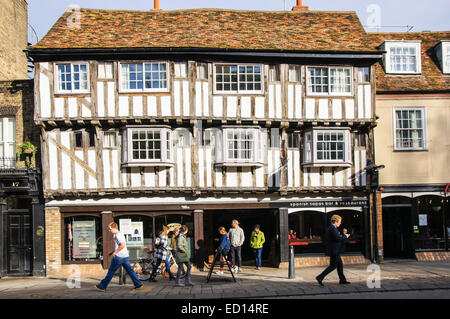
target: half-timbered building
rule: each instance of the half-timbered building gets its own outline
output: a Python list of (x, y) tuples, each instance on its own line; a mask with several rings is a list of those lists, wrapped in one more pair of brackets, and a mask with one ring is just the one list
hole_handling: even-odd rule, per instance
[[(47, 274), (64, 272), (69, 264), (83, 264), (84, 269), (99, 267), (100, 261), (107, 266), (111, 240), (106, 225), (114, 220), (130, 231), (129, 246), (133, 257), (140, 255), (144, 247), (149, 246), (164, 224), (185, 223), (192, 229), (188, 236), (199, 265), (212, 253), (218, 226), (229, 227), (232, 219), (238, 219), (248, 238), (255, 223), (267, 234), (262, 258), (269, 264), (284, 266), (288, 260), (288, 229), (294, 229), (303, 243), (296, 248), (298, 264), (325, 263), (323, 234), (331, 214), (338, 213), (344, 217), (344, 224), (352, 234), (345, 262), (365, 262), (370, 252), (370, 228), (366, 166), (373, 158), (373, 128), (376, 124), (374, 65), (382, 54), (365, 42), (365, 32), (355, 12), (333, 12), (311, 11), (297, 5), (292, 12), (247, 11), (214, 9), (130, 11), (84, 9), (65, 12), (42, 40), (30, 49), (36, 68), (35, 91), (35, 123), (41, 127), (44, 194), (46, 198)], [(252, 259), (248, 244), (244, 244), (243, 259)], [(80, 241), (82, 231), (87, 235)]]

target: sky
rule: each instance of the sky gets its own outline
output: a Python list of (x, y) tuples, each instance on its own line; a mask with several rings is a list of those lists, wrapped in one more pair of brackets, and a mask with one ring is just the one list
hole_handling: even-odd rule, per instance
[[(368, 32), (406, 32), (409, 28), (413, 33), (426, 30), (435, 31), (450, 30), (450, 0), (339, 0), (303, 0), (303, 5), (308, 6), (310, 10), (351, 11), (356, 11), (362, 23)], [(30, 27), (29, 40), (33, 45), (44, 36), (69, 5), (76, 5), (82, 8), (113, 9), (146, 10), (152, 9), (154, 5), (154, 0), (27, 0), (29, 5), (29, 21)], [(205, 8), (215, 8), (276, 11), (289, 10), (296, 4), (296, 0), (168, 0), (160, 0), (160, 9), (166, 10)]]

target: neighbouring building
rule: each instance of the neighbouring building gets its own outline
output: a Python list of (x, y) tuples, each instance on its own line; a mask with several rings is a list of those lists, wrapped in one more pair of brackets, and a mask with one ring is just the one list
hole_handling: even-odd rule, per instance
[(377, 64), (377, 93), (376, 97), (378, 122), (375, 132), (375, 151), (377, 163), (386, 167), (380, 171), (379, 179), (380, 187), (378, 193), (382, 206), (383, 242), (385, 258), (415, 258), (419, 260), (449, 260), (450, 211), (449, 199), (450, 189), (450, 60), (450, 31), (440, 32), (397, 33), (378, 33), (370, 35), (376, 45), (385, 52), (382, 63)]
[(25, 51), (28, 45), (27, 32), (27, 2), (23, 0), (0, 0), (0, 237), (0, 277), (12, 275), (32, 275), (43, 276), (45, 272), (44, 206), (39, 166), (39, 158), (34, 150), (31, 154), (26, 154), (24, 142), (29, 142), (36, 146), (40, 145), (39, 128), (35, 127), (33, 118), (34, 102), (34, 88), (33, 81), (27, 78), (28, 61)]
[[(375, 125), (375, 64), (383, 56), (366, 38), (366, 33), (355, 12), (332, 12), (310, 11), (300, 5), (289, 12), (278, 12), (213, 9), (131, 11), (82, 9), (66, 11), (42, 40), (28, 50), (35, 63), (35, 123), (41, 128), (44, 195), (46, 199), (46, 263), (48, 276), (70, 273), (72, 264), (79, 266), (82, 272), (98, 272), (108, 266), (112, 240), (107, 228), (108, 222), (117, 221), (126, 234), (131, 257), (136, 258), (154, 239), (164, 224), (176, 223), (187, 224), (191, 231), (187, 234), (198, 267), (213, 253), (218, 226), (229, 227), (232, 219), (238, 219), (248, 239), (254, 225), (260, 224), (267, 237), (262, 256), (266, 265), (286, 266), (288, 261), (288, 230), (294, 228), (302, 244), (296, 247), (298, 265), (327, 265), (323, 236), (331, 215), (337, 213), (344, 217), (343, 225), (352, 235), (344, 258), (347, 263), (368, 263), (372, 251), (371, 216), (366, 166), (374, 162), (373, 129)], [(252, 253), (246, 242), (243, 251), (244, 260), (252, 262)]]

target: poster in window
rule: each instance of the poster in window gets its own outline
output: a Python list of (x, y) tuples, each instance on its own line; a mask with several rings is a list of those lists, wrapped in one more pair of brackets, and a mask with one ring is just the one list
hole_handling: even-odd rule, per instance
[(427, 214), (419, 214), (419, 226), (427, 226)]
[(95, 226), (95, 221), (73, 221), (73, 258), (79, 258), (83, 259), (96, 258), (96, 249)]
[(144, 246), (143, 226), (143, 222), (132, 222), (131, 219), (120, 219), (119, 224), (120, 229), (121, 233), (125, 236), (126, 242), (128, 247), (140, 247)]

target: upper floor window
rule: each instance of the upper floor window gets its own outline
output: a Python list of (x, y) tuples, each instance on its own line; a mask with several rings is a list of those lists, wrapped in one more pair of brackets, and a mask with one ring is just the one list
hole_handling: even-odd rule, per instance
[(351, 164), (351, 149), (350, 133), (349, 129), (314, 129), (304, 133), (304, 157), (303, 164), (310, 166), (346, 166)]
[(394, 111), (394, 150), (422, 150), (426, 149), (426, 138), (425, 115), (425, 108), (396, 108)]
[(197, 63), (197, 79), (202, 79), (207, 80), (208, 78), (208, 64), (206, 63)]
[(262, 65), (231, 65), (217, 64), (214, 69), (215, 71), (215, 82), (214, 84), (215, 92), (220, 93), (253, 93), (257, 94), (263, 92), (263, 69)]
[(65, 63), (63, 64), (56, 64), (57, 72), (57, 79), (56, 83), (57, 93), (85, 93), (89, 91), (89, 82), (88, 80), (89, 76), (88, 63)]
[(276, 65), (269, 65), (269, 74), (268, 79), (269, 77), (269, 82), (276, 82), (280, 81), (280, 68), (278, 64), (274, 64)]
[(168, 92), (168, 62), (145, 62), (143, 63), (120, 63), (120, 79), (121, 83), (120, 85), (121, 91), (128, 92), (136, 91), (157, 92)]
[(103, 144), (104, 148), (116, 148), (118, 145), (117, 140), (118, 140), (116, 131), (106, 131), (102, 133), (104, 137)]
[(16, 141), (15, 117), (1, 117), (0, 120), (0, 168), (14, 168), (16, 163)]
[(114, 67), (113, 62), (99, 62), (98, 65), (98, 79), (113, 79), (114, 77)]
[(289, 68), (289, 81), (292, 82), (301, 82), (301, 66), (299, 65), (290, 65)]
[(174, 63), (174, 67), (175, 77), (178, 78), (187, 78), (188, 76), (188, 64), (185, 62), (176, 62)]
[(450, 73), (450, 42), (441, 42), (441, 45), (442, 57), (438, 57), (438, 59), (442, 61), (442, 67), (443, 73)]
[(308, 67), (307, 70), (308, 75), (307, 80), (308, 94), (317, 95), (352, 95), (352, 68), (348, 67)]
[(420, 42), (403, 42), (405, 41), (393, 42), (390, 41), (385, 44), (386, 55), (385, 59), (386, 69), (386, 73), (409, 74), (416, 74), (421, 72), (421, 61), (420, 57), (421, 51), (420, 46)]
[(124, 160), (127, 166), (144, 166), (153, 164), (170, 163), (172, 160), (172, 131), (167, 127), (128, 127), (125, 132), (124, 136), (127, 146)]
[(359, 67), (358, 70), (358, 74), (357, 79), (358, 77), (358, 83), (369, 83), (370, 81), (370, 68), (368, 67)]

